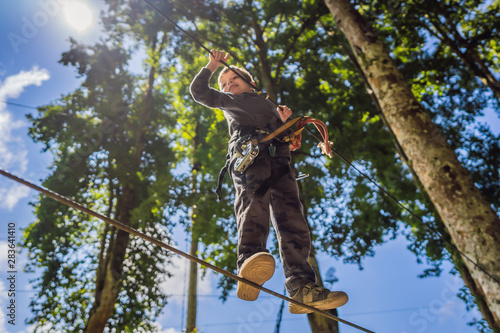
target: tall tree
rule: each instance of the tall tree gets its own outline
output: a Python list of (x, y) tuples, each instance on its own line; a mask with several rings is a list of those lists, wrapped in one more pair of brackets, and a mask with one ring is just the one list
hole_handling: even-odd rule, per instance
[[(198, 276), (198, 265), (194, 262), (190, 262), (189, 276), (188, 293), (187, 313), (186, 330), (187, 333), (195, 332), (196, 328), (197, 304)], [(201, 170), (201, 165), (196, 159), (200, 145), (200, 123), (196, 118), (194, 129), (194, 133), (192, 133), (192, 149), (191, 170), (192, 174), (191, 181), (192, 192), (193, 196), (197, 196), (196, 193), (198, 189), (198, 179), (197, 175)], [(198, 209), (195, 203), (191, 207), (190, 217), (191, 221), (191, 238), (190, 255), (198, 257), (199, 238), (198, 213)]]
[(474, 285), (471, 289), (479, 291), (486, 301), (487, 309), (481, 307), (483, 314), (493, 329), (500, 329), (500, 289), (497, 282), (500, 278), (500, 266), (497, 259), (500, 253), (500, 222), (498, 217), (480, 193), (448, 145), (413, 94), (411, 89), (384, 47), (349, 1), (341, 0), (325, 0), (326, 4), (329, 8), (337, 25), (347, 38), (379, 102), (389, 124), (399, 141), (419, 178), (437, 209), (453, 241), (459, 249), (494, 277), (497, 281), (491, 278), (469, 261), (464, 259), (465, 264), (471, 273)]
[[(121, 280), (123, 279), (123, 266), (128, 246), (130, 236), (126, 231), (118, 230), (114, 240), (108, 244), (109, 248), (102, 247), (98, 269), (103, 274), (99, 274), (96, 285), (95, 301), (89, 317), (85, 332), (103, 332), (109, 319), (115, 310)], [(134, 135), (136, 140), (131, 147), (130, 153), (133, 163), (130, 171), (141, 172), (148, 137), (147, 132), (150, 127), (153, 100), (154, 82), (157, 75), (159, 60), (165, 47), (166, 35), (164, 34), (160, 41), (153, 39), (150, 48), (152, 57), (145, 87), (145, 93), (142, 99), (137, 119), (137, 126)], [(131, 224), (132, 211), (139, 206), (136, 201), (139, 195), (138, 188), (132, 185), (125, 185), (122, 189), (122, 194), (117, 209), (118, 220), (127, 225)], [(103, 234), (103, 240), (110, 235)]]
[[(167, 35), (160, 33), (148, 40), (149, 64), (145, 77), (131, 75), (127, 70), (129, 58), (128, 52), (120, 47), (121, 40), (113, 38), (91, 47), (80, 45), (73, 41), (71, 50), (63, 54), (61, 63), (75, 66), (84, 79), (82, 87), (55, 104), (40, 109), (39, 117), (31, 117), (33, 125), (30, 130), (34, 139), (45, 144), (55, 155), (53, 172), (44, 183), (47, 187), (73, 198), (126, 224), (139, 229), (158, 239), (169, 242), (169, 224), (163, 212), (168, 198), (168, 187), (171, 177), (169, 170), (173, 157), (167, 136), (157, 135), (173, 124), (165, 111), (166, 95), (159, 92), (154, 86), (160, 67), (159, 61), (164, 52)], [(35, 315), (33, 322), (37, 324), (38, 329), (47, 323), (53, 328), (68, 331), (101, 332), (110, 327), (119, 331), (132, 331), (138, 327), (153, 331), (152, 322), (166, 303), (166, 295), (157, 287), (167, 276), (168, 256), (157, 247), (132, 237), (127, 233), (104, 225), (71, 209), (41, 198), (37, 206), (37, 220), (25, 233), (24, 244), (30, 251), (31, 267), (45, 268), (39, 283), (39, 296), (31, 305)], [(163, 165), (160, 170), (154, 165)]]
[(470, 1), (403, 2), (397, 1), (384, 0), (367, 2), (359, 7), (394, 56), (398, 66), (407, 80), (411, 82), (413, 91), (417, 98), (429, 112), (432, 118), (456, 153), (487, 200), (498, 212), (499, 202), (499, 176), (497, 172), (500, 161), (500, 156), (495, 154), (499, 141), (494, 128), (488, 129), (488, 124), (480, 124), (481, 118), (484, 114), (498, 113), (500, 100), (491, 98), (491, 90), (481, 82), (480, 77), (463, 61), (443, 39), (437, 39), (427, 31), (435, 24), (446, 21), (448, 25), (460, 30), (459, 34), (464, 35), (463, 45), (459, 46), (461, 51), (471, 48), (487, 66), (489, 72), (498, 73), (498, 49), (495, 42), (498, 38), (498, 17), (497, 12), (498, 2)]

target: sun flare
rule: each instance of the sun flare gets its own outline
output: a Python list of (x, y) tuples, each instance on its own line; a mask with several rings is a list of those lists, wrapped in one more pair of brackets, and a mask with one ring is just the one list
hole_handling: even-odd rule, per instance
[(76, 0), (74, 0), (65, 2), (63, 10), (65, 18), (68, 24), (77, 30), (81, 32), (87, 30), (91, 25), (93, 21), (93, 17), (92, 12), (88, 5), (85, 2)]

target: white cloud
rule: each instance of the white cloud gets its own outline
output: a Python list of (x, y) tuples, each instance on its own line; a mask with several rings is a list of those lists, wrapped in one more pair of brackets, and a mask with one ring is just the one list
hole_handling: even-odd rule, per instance
[(12, 210), (19, 201), (29, 195), (30, 189), (24, 185), (18, 184), (14, 184), (7, 188), (0, 188), (0, 208), (4, 208), (10, 210)]
[(156, 322), (152, 324), (153, 325), (159, 333), (181, 333), (181, 331), (177, 330), (174, 328), (163, 328), (160, 323)]
[[(184, 294), (187, 290), (189, 267), (190, 260), (176, 256), (172, 261), (172, 265), (168, 267), (169, 271), (173, 275), (160, 285), (160, 289), (167, 295), (177, 295)], [(202, 271), (198, 264), (198, 294), (201, 295), (211, 294), (212, 290), (211, 283), (213, 275), (212, 272), (208, 272), (202, 279)], [(182, 304), (182, 297), (171, 297), (168, 303), (175, 303), (179, 305)], [(176, 270), (173, 270), (174, 266)]]
[(15, 121), (10, 113), (6, 110), (2, 111), (0, 105), (0, 156), (2, 156), (2, 167), (9, 168), (16, 166), (22, 170), (20, 171), (25, 171), (27, 163), (26, 162), (26, 157), (27, 153), (26, 150), (18, 150), (22, 145), (22, 140), (19, 138), (13, 137), (12, 132), (14, 130), (22, 127), (23, 123), (20, 121)]
[[(10, 98), (16, 98), (20, 96), (26, 87), (32, 85), (39, 86), (51, 77), (46, 69), (40, 69), (34, 67), (29, 71), (22, 71), (15, 75), (9, 76), (0, 84), (0, 167), (2, 168), (22, 175), (27, 170), (28, 162), (27, 151), (24, 144), (24, 136), (16, 136), (13, 131), (26, 126), (24, 122), (19, 120), (16, 121), (14, 116), (7, 108), (7, 104), (2, 102)], [(10, 181), (2, 180), (0, 184), (0, 208), (13, 209), (17, 202), (28, 195), (29, 190), (22, 188), (19, 184), (14, 184)]]
[[(0, 82), (0, 100), (5, 100), (9, 98), (18, 98), (23, 91), (25, 87), (32, 85), (40, 86), (44, 80), (48, 80), (50, 76), (47, 70), (43, 69), (38, 69), (38, 67), (34, 67), (29, 71), (22, 71), (15, 75), (7, 77), (3, 84)], [(2, 108), (0, 105), (0, 111)]]

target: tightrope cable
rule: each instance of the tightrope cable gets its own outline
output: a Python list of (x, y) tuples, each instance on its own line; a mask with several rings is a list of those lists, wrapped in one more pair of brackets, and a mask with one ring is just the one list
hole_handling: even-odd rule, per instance
[(328, 318), (355, 328), (368, 333), (374, 333), (374, 332), (326, 312), (317, 309), (261, 286), (253, 282), (238, 276), (235, 274), (218, 267), (169, 245), (145, 234), (127, 225), (96, 212), (74, 201), (46, 188), (41, 187), (14, 175), (0, 168), (0, 174), (8, 178), (26, 186), (39, 192), (63, 204), (95, 217), (119, 229), (128, 233), (139, 237), (147, 241), (177, 254), (183, 257), (224, 275), (228, 277), (251, 286), (271, 295), (294, 304), (305, 308)]
[[(478, 269), (480, 270), (494, 281), (500, 285), (500, 280), (495, 277), (472, 259), (462, 251), (454, 244), (442, 236), (440, 232), (434, 228), (425, 223), (418, 215), (404, 205), (393, 195), (369, 176), (363, 172), (358, 168), (350, 161), (332, 147), (331, 146), (331, 151), (341, 159), (349, 166), (358, 172), (361, 176), (365, 178), (373, 184), (387, 196), (399, 206), (409, 213), (413, 218), (430, 231), (438, 236), (438, 238), (446, 243), (454, 250), (465, 258), (470, 262)], [(321, 140), (312, 132), (309, 129), (305, 128), (314, 138), (321, 142)]]

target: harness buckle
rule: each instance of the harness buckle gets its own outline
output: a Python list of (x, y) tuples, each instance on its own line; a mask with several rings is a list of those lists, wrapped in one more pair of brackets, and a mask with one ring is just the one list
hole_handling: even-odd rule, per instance
[(245, 172), (250, 165), (254, 162), (259, 153), (258, 140), (250, 138), (246, 138), (241, 138), (236, 142), (235, 148), (236, 156), (234, 164), (234, 170), (240, 172)]

